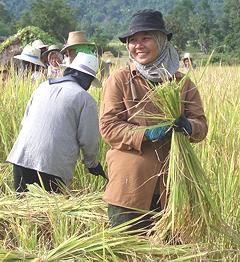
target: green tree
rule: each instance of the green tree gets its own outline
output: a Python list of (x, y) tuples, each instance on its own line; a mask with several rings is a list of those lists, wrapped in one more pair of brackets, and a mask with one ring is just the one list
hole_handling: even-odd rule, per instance
[(232, 53), (236, 54), (236, 51), (240, 56), (240, 1), (238, 0), (225, 0), (224, 13), (223, 18), (221, 23), (221, 27), (222, 33), (225, 37), (224, 38), (224, 43), (226, 48), (225, 50)]
[(0, 35), (1, 35), (5, 36), (10, 34), (11, 30), (10, 25), (9, 25), (11, 22), (11, 18), (9, 13), (6, 9), (4, 4), (1, 1), (0, 3)]
[[(57, 37), (61, 41), (66, 38), (69, 31), (76, 30), (81, 30), (85, 31), (88, 38), (93, 37), (97, 28), (103, 32), (110, 38), (115, 38), (128, 30), (129, 22), (131, 17), (134, 12), (141, 9), (150, 8), (160, 10), (163, 14), (168, 29), (173, 32), (173, 42), (178, 48), (182, 50), (191, 45), (198, 48), (202, 45), (202, 49), (211, 49), (213, 44), (222, 45), (225, 38), (225, 43), (229, 44), (229, 50), (232, 43), (231, 39), (236, 35), (234, 31), (231, 36), (225, 37), (228, 32), (229, 28), (229, 19), (225, 10), (225, 19), (223, 23), (223, 4), (224, 0), (209, 0), (208, 2), (213, 12), (213, 19), (214, 23), (221, 19), (221, 30), (215, 27), (203, 26), (212, 21), (208, 19), (212, 16), (208, 14), (206, 20), (202, 15), (204, 10), (209, 11), (208, 7), (200, 7), (204, 1), (200, 0), (139, 0), (132, 1), (132, 0), (71, 0), (20, 0), (0, 0), (0, 3), (4, 3), (7, 10), (11, 15), (11, 18), (17, 19), (21, 18), (20, 26), (35, 25)], [(209, 35), (211, 39), (207, 39), (207, 29), (211, 29)], [(20, 28), (16, 25), (14, 33)], [(225, 3), (232, 2), (225, 0)], [(235, 8), (236, 13), (239, 8)], [(3, 22), (2, 27), (5, 27)]]
[(94, 32), (91, 38), (92, 40), (96, 45), (98, 49), (98, 53), (101, 55), (102, 53), (106, 48), (110, 40), (111, 40), (107, 34), (101, 30), (101, 29), (97, 27), (98, 28), (95, 28)]
[(194, 33), (196, 40), (199, 45), (200, 49), (205, 53), (209, 52), (210, 49), (213, 45), (215, 38), (213, 33), (215, 28), (216, 28), (216, 24), (214, 22), (214, 18), (213, 13), (208, 2), (208, 0), (203, 0), (196, 6), (195, 11), (196, 14), (194, 16), (190, 17), (190, 22), (191, 28)]
[(184, 30), (184, 29), (180, 23), (177, 23), (175, 17), (172, 15), (170, 15), (165, 18), (166, 26), (167, 30), (173, 33), (173, 37), (171, 41), (172, 41), (175, 47), (179, 50), (184, 50), (186, 46), (186, 44), (188, 40), (188, 38)]
[(18, 22), (18, 26), (24, 27), (30, 25), (38, 27), (59, 39), (61, 41), (67, 38), (69, 32), (75, 30), (76, 26), (75, 10), (67, 4), (66, 4), (64, 0), (50, 0), (52, 1), (44, 0), (35, 0), (31, 6), (31, 10), (23, 15)]
[(167, 20), (168, 25), (169, 29), (173, 32), (175, 41), (177, 46), (181, 49), (184, 49), (186, 45), (189, 40), (194, 40), (194, 34), (190, 25), (190, 20), (194, 15), (194, 5), (192, 1), (193, 0), (183, 0), (181, 1), (176, 3), (175, 7), (173, 9), (169, 14), (166, 20)]

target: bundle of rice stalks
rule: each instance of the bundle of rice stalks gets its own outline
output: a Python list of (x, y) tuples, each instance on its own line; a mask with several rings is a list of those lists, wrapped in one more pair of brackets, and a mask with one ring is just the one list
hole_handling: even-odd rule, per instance
[(116, 262), (121, 261), (168, 261), (171, 259), (181, 258), (177, 261), (187, 261), (201, 257), (205, 257), (208, 253), (204, 248), (204, 246), (184, 245), (180, 247), (176, 248), (172, 246), (168, 246), (164, 245), (158, 246), (151, 245), (147, 239), (126, 235), (122, 232), (125, 228), (121, 226), (117, 228), (102, 229), (103, 231), (93, 235), (93, 233), (89, 238), (83, 235), (78, 237), (74, 236), (62, 243), (54, 249), (49, 251), (47, 254), (39, 258), (39, 261), (68, 261), (74, 258), (82, 258), (78, 261), (112, 261)]
[[(213, 198), (213, 194), (210, 186), (211, 184), (187, 136), (182, 133), (176, 132), (173, 127), (172, 131), (171, 146), (169, 157), (169, 163), (167, 186), (168, 203), (164, 211), (160, 214), (159, 219), (154, 228), (155, 236), (159, 239), (164, 240), (175, 241), (183, 243), (191, 243), (206, 240), (210, 235), (212, 229), (215, 229), (231, 238), (235, 243), (239, 243), (240, 239), (238, 234), (229, 226), (225, 223), (221, 217), (220, 209)], [(159, 119), (161, 123), (159, 126), (165, 125), (170, 123), (174, 126), (174, 120), (178, 118), (181, 114), (181, 107), (183, 102), (186, 103), (186, 101), (181, 101), (181, 94), (186, 77), (179, 82), (175, 80), (166, 82), (161, 85), (151, 88), (149, 95), (150, 100), (164, 113), (161, 115), (152, 115), (150, 118)]]
[(202, 245), (182, 245), (177, 247), (166, 245), (153, 245), (146, 239), (135, 236), (131, 236), (121, 233), (124, 229), (123, 227), (116, 228), (102, 229), (102, 232), (97, 233), (87, 232), (78, 236), (74, 235), (70, 237), (51, 250), (23, 250), (22, 248), (12, 249), (0, 248), (0, 261), (49, 261), (112, 261), (116, 262), (121, 261), (183, 261), (188, 261), (207, 257), (211, 253), (218, 254), (217, 249), (210, 252), (206, 251), (206, 246)]
[(183, 245), (179, 247), (164, 245), (152, 245), (147, 238), (130, 235), (126, 234), (127, 223), (113, 228), (108, 227), (106, 220), (101, 211), (104, 205), (100, 203), (100, 194), (85, 194), (57, 195), (48, 193), (38, 186), (31, 185), (28, 192), (15, 200), (14, 195), (1, 198), (0, 227), (0, 261), (106, 261), (161, 261), (180, 257), (182, 261), (189, 261), (189, 259), (208, 256), (208, 252), (205, 245)]
[[(47, 216), (46, 214), (50, 211), (56, 213), (62, 213), (67, 216), (81, 216), (81, 221), (89, 221), (89, 218), (96, 219), (101, 215), (106, 220), (104, 213), (105, 205), (101, 199), (102, 193), (88, 194), (84, 192), (75, 192), (73, 191), (65, 192), (65, 194), (51, 194), (47, 192), (38, 185), (33, 184), (28, 186), (29, 192), (21, 195), (17, 198), (15, 194), (10, 195), (1, 197), (0, 206), (0, 218), (6, 220), (16, 216), (20, 218), (27, 218), (31, 217), (36, 223), (40, 218)], [(96, 213), (92, 212), (95, 211)]]
[(0, 246), (13, 247), (19, 247), (24, 250), (34, 250), (38, 248), (50, 249), (58, 245), (73, 235), (91, 230), (95, 232), (104, 225), (107, 225), (107, 217), (105, 214), (105, 205), (101, 199), (101, 193), (89, 194), (82, 192), (76, 192), (70, 191), (63, 194), (51, 194), (45, 191), (39, 185), (29, 185), (29, 192), (20, 195), (16, 198), (15, 194), (2, 196), (0, 203)]

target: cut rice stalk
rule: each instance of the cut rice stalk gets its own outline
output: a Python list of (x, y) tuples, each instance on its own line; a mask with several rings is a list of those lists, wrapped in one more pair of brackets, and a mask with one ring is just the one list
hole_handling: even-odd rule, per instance
[[(212, 229), (218, 229), (236, 243), (239, 243), (240, 239), (239, 235), (229, 226), (225, 223), (221, 217), (220, 209), (216, 204), (212, 197), (212, 191), (210, 186), (210, 182), (197, 157), (187, 136), (182, 133), (178, 133), (173, 129), (172, 133), (171, 146), (169, 157), (169, 164), (167, 186), (167, 191), (168, 201), (163, 214), (159, 215), (159, 220), (154, 227), (155, 236), (163, 241), (167, 239), (179, 242), (192, 243), (196, 241), (201, 241), (207, 238), (210, 234)], [(162, 113), (159, 117), (160, 126), (167, 121), (171, 120), (173, 125), (175, 120), (181, 115), (181, 109), (182, 103), (188, 103), (185, 101), (181, 101), (181, 94), (186, 78), (184, 78), (179, 82), (172, 80), (151, 88), (149, 93), (149, 97), (154, 104), (160, 109)]]

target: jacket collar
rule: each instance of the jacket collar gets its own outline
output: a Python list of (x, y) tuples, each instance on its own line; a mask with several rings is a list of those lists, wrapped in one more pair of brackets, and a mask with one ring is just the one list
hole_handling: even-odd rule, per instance
[(56, 78), (50, 78), (48, 82), (49, 82), (50, 86), (52, 84), (60, 83), (68, 81), (77, 82), (75, 78), (74, 79), (71, 75), (67, 75), (62, 77)]
[[(130, 76), (129, 79), (129, 83), (132, 95), (133, 101), (138, 101), (139, 99), (138, 95), (137, 97), (136, 85), (134, 84), (134, 80), (136, 77), (140, 77), (141, 78), (145, 81), (146, 81), (140, 73), (136, 68), (136, 65), (133, 63), (128, 64)], [(182, 78), (183, 75), (179, 72), (177, 71), (174, 75), (173, 77), (177, 79), (180, 78)], [(172, 79), (168, 79), (171, 81), (172, 81)]]

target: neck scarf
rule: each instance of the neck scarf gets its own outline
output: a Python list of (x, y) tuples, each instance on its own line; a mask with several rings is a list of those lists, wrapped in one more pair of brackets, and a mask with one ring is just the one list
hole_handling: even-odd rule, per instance
[(143, 65), (131, 58), (136, 66), (137, 70), (140, 72), (143, 77), (153, 82), (160, 82), (166, 80), (170, 78), (175, 74), (179, 67), (179, 57), (177, 51), (167, 39), (166, 35), (160, 32), (156, 31), (152, 32), (148, 32), (154, 37), (158, 45), (159, 49), (159, 55), (156, 60), (148, 64)]
[(53, 84), (60, 83), (68, 81), (70, 81), (78, 83), (83, 89), (87, 91), (91, 85), (92, 82), (94, 78), (93, 76), (87, 74), (71, 68), (66, 68), (63, 74), (63, 77), (53, 78), (51, 78), (48, 80), (50, 85)]

